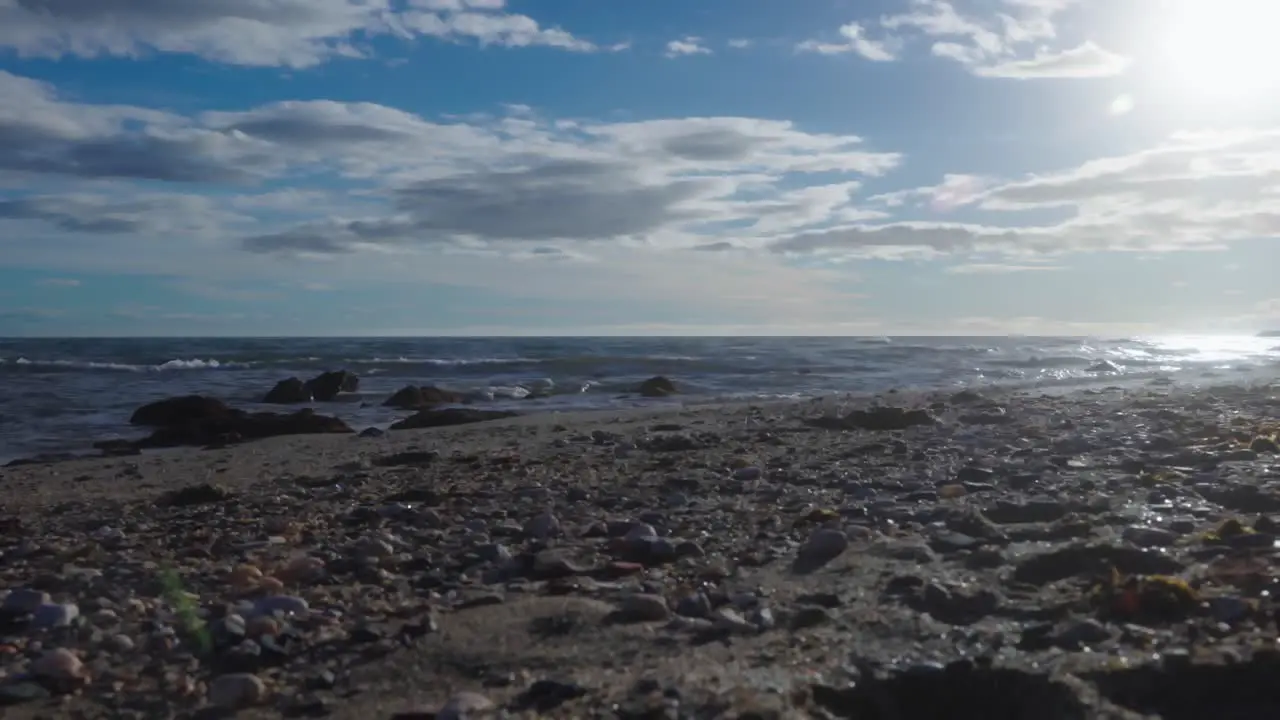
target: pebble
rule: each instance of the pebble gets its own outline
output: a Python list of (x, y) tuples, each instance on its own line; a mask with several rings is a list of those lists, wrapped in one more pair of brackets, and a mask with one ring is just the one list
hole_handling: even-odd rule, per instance
[(233, 673), (219, 676), (213, 679), (209, 686), (208, 694), (209, 702), (216, 707), (232, 709), (241, 709), (260, 704), (266, 699), (267, 692), (265, 684), (259, 677), (250, 673)]
[(651, 594), (633, 594), (622, 598), (617, 607), (617, 612), (621, 621), (628, 622), (651, 622), (667, 620), (672, 614), (664, 598)]
[(495, 704), (485, 696), (474, 692), (464, 691), (453, 695), (441, 708), (435, 715), (435, 720), (474, 720), (482, 713), (487, 713), (497, 708)]
[(35, 627), (44, 628), (65, 627), (69, 625), (80, 616), (79, 607), (71, 602), (63, 604), (43, 604), (36, 608), (32, 615), (32, 623)]

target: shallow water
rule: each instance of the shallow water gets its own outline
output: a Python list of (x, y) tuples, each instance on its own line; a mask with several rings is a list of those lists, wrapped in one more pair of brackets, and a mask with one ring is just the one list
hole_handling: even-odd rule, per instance
[[(0, 461), (33, 453), (83, 449), (94, 439), (136, 436), (126, 422), (134, 407), (155, 399), (189, 393), (207, 393), (248, 408), (277, 381), (294, 374), (306, 378), (328, 369), (346, 368), (361, 376), (361, 398), (325, 407), (355, 425), (386, 425), (395, 416), (375, 405), (405, 384), (432, 384), (469, 393), (495, 406), (534, 410), (622, 407), (654, 402), (625, 396), (640, 380), (660, 373), (677, 380), (685, 394), (678, 400), (808, 397), (837, 392), (876, 392), (895, 387), (951, 388), (992, 385), (1031, 387), (1053, 392), (1089, 385), (1142, 383), (1163, 377), (1182, 382), (1221, 382), (1280, 370), (1280, 351), (1273, 338), (1033, 338), (1029, 337), (743, 338), (578, 338), (0, 339)], [(1115, 373), (1089, 369), (1103, 359), (1117, 366)], [(546, 397), (522, 399), (530, 391)], [(362, 398), (375, 406), (361, 407)]]

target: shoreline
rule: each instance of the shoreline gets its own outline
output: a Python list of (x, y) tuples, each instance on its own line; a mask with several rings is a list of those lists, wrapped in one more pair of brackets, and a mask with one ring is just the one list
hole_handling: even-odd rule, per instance
[[(905, 716), (928, 716), (931, 700), (966, 715), (1037, 719), (1046, 707), (1063, 707), (1063, 718), (1199, 717), (1238, 709), (1223, 683), (1248, 687), (1274, 649), (1271, 556), (1280, 539), (1280, 385), (1092, 391), (1072, 395), (887, 393), (879, 398), (932, 416), (863, 416), (867, 398), (539, 415), (366, 438), (354, 436), (288, 436), (231, 446), (3, 469), (0, 534), (3, 635), (16, 651), (0, 658), (0, 699), (18, 685), (35, 697), (6, 709), (6, 716), (30, 720), (52, 705), (93, 715), (192, 718), (233, 696), (251, 719), (319, 711), (336, 720), (389, 719), (407, 711), (434, 712), (466, 691), (513, 712), (533, 702), (546, 717), (643, 716), (649, 703), (676, 703), (692, 717), (845, 717), (864, 701), (848, 683), (903, 703)], [(156, 573), (165, 567), (181, 585), (205, 634), (190, 635)], [(1227, 570), (1253, 561), (1263, 577), (1243, 583)], [(49, 647), (73, 653), (62, 670), (48, 668)], [(835, 409), (848, 423), (813, 422)], [(1254, 702), (1280, 710), (1280, 693)]]

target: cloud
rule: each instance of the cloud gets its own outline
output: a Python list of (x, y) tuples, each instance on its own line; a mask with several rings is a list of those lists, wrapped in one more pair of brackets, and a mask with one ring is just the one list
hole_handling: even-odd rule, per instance
[(1021, 60), (1011, 60), (988, 66), (977, 66), (972, 71), (979, 76), (988, 77), (1027, 79), (1038, 78), (1083, 78), (1106, 77), (1122, 74), (1130, 64), (1129, 59), (1106, 50), (1091, 42), (1086, 42), (1074, 48), (1055, 52), (1039, 52), (1032, 58)]
[(854, 53), (868, 60), (883, 62), (894, 61), (896, 57), (888, 42), (872, 40), (866, 37), (865, 28), (857, 22), (852, 22), (839, 27), (839, 34), (844, 38), (843, 42), (824, 42), (816, 40), (808, 40), (798, 43), (795, 49), (799, 52), (810, 52), (827, 55)]
[(450, 40), (474, 40), (482, 44), (512, 47), (539, 45), (574, 51), (593, 51), (598, 47), (559, 28), (543, 28), (529, 16), (505, 12), (503, 1), (413, 2), (406, 8), (392, 0), (89, 0), (0, 0), (0, 47), (12, 49), (22, 57), (139, 57), (153, 52), (191, 54), (213, 61), (240, 65), (309, 67), (335, 57), (361, 57), (360, 44), (377, 35), (426, 36)]
[(746, 49), (751, 47), (754, 43), (752, 40), (743, 38), (735, 38), (727, 41), (727, 46), (734, 49)]
[(949, 274), (960, 274), (964, 275), (981, 274), (1008, 274), (1030, 272), (1061, 271), (1067, 269), (1063, 266), (1055, 265), (1019, 265), (999, 263), (967, 263), (948, 267), (945, 271)]
[[(984, 222), (949, 222), (922, 220), (844, 224), (809, 232), (777, 235), (767, 243), (778, 253), (818, 253), (890, 259), (928, 258), (957, 253), (981, 252), (1025, 260), (1084, 252), (1143, 252), (1223, 250), (1230, 242), (1280, 236), (1280, 130), (1178, 133), (1158, 146), (1129, 154), (1093, 160), (1061, 171), (1002, 181), (989, 177), (960, 197), (958, 205), (983, 214)], [(891, 204), (935, 196), (937, 186), (885, 194), (871, 199)], [(1018, 224), (1024, 217), (1006, 214), (1051, 210), (1063, 219), (1036, 225)]]
[(1058, 38), (1057, 23), (1058, 17), (1078, 4), (1078, 0), (1003, 0), (1003, 10), (984, 20), (958, 11), (954, 3), (947, 0), (911, 0), (908, 12), (882, 17), (879, 24), (887, 30), (928, 40), (931, 54), (963, 65), (973, 74), (981, 77), (1013, 79), (1090, 78), (1113, 76), (1123, 73), (1129, 67), (1129, 59), (1105, 49), (1092, 40), (1086, 40), (1072, 47), (1053, 47)]
[(37, 281), (36, 284), (45, 287), (73, 288), (78, 287), (82, 284), (80, 280), (72, 278), (55, 278), (45, 278)]
[(686, 36), (680, 39), (671, 41), (666, 44), (665, 56), (669, 58), (692, 55), (709, 55), (713, 52), (703, 44), (701, 38), (694, 36)]

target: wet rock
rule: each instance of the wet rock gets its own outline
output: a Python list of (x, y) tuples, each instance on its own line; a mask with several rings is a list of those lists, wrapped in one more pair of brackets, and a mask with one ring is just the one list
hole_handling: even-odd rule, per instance
[(674, 383), (668, 378), (661, 376), (654, 376), (642, 382), (637, 389), (637, 392), (644, 397), (655, 398), (677, 394), (678, 391)]
[(355, 433), (346, 423), (337, 418), (317, 414), (309, 408), (289, 414), (266, 412), (251, 413), (239, 410), (229, 410), (225, 413), (166, 425), (157, 429), (152, 435), (138, 442), (137, 446), (143, 448), (174, 447), (188, 445), (212, 445), (289, 435), (312, 434)]
[(1006, 501), (998, 501), (994, 506), (983, 509), (982, 514), (991, 521), (1000, 524), (1044, 523), (1058, 521), (1067, 515), (1067, 508), (1060, 502), (1050, 499), (1033, 499), (1024, 503)]
[(1140, 526), (1129, 526), (1122, 531), (1122, 538), (1140, 547), (1148, 548), (1155, 547), (1166, 547), (1174, 544), (1179, 536), (1176, 532), (1159, 528)]
[(415, 414), (391, 425), (390, 430), (420, 429), (468, 424), (516, 417), (517, 413), (505, 411), (464, 408), (447, 408), (438, 410), (421, 410)]
[(199, 423), (229, 416), (234, 411), (221, 401), (213, 398), (196, 395), (189, 395), (162, 400), (139, 407), (130, 418), (130, 424), (154, 427), (164, 427), (192, 423)]
[(280, 381), (270, 390), (266, 393), (261, 402), (265, 404), (298, 404), (311, 402), (313, 398), (305, 382), (298, 377), (291, 377)]
[(442, 405), (463, 403), (465, 399), (463, 395), (433, 386), (414, 386), (410, 385), (400, 389), (383, 402), (383, 406), (411, 410), (417, 410)]
[(306, 389), (316, 402), (328, 402), (333, 400), (341, 393), (352, 393), (358, 391), (359, 385), (359, 379), (357, 375), (345, 370), (325, 372), (311, 379), (306, 382)]
[(1086, 368), (1085, 372), (1104, 372), (1111, 373), (1120, 372), (1121, 368), (1115, 364), (1109, 361), (1104, 360), (1093, 364)]

